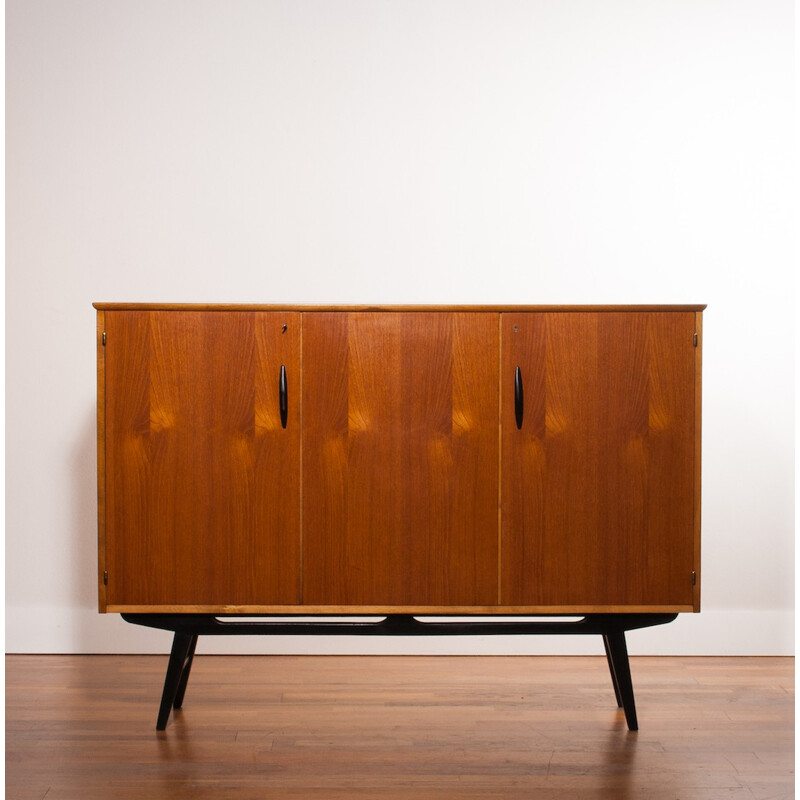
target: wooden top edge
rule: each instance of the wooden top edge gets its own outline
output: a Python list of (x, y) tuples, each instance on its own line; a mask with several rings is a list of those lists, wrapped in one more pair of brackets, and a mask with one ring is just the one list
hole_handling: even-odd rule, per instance
[(127, 310), (150, 311), (298, 311), (351, 312), (541, 312), (603, 312), (628, 311), (699, 312), (706, 308), (706, 304), (670, 305), (432, 305), (355, 305), (281, 304), (157, 303), (128, 303), (94, 302), (94, 309), (108, 311)]

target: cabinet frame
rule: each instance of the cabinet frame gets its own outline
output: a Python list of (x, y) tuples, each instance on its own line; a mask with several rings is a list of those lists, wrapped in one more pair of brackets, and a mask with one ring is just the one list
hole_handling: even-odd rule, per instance
[[(98, 603), (100, 612), (144, 614), (160, 613), (219, 614), (466, 614), (476, 615), (636, 613), (671, 613), (700, 611), (700, 584), (701, 392), (702, 312), (706, 305), (431, 305), (344, 305), (198, 304), (96, 303), (97, 323), (98, 509)], [(310, 313), (321, 311), (330, 312), (486, 312), (497, 313), (499, 325), (504, 313), (559, 312), (694, 312), (697, 340), (695, 349), (694, 512), (694, 571), (693, 602), (689, 604), (645, 605), (502, 605), (498, 604), (468, 605), (390, 605), (294, 604), (212, 605), (161, 604), (153, 605), (108, 603), (106, 551), (108, 532), (105, 517), (106, 477), (105, 404), (106, 400), (105, 371), (105, 314), (117, 311), (272, 311)], [(502, 536), (498, 510), (498, 541)], [(498, 495), (502, 478), (498, 475)], [(498, 576), (500, 572), (500, 561), (498, 557)]]

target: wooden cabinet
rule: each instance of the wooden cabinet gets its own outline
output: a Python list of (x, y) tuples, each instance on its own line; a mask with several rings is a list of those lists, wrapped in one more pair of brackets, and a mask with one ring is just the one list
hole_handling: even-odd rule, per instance
[(702, 307), (381, 307), (169, 306), (98, 304), (99, 536), (100, 610), (117, 612), (312, 613), (355, 611), (424, 613), (669, 612), (699, 610), (700, 329)]

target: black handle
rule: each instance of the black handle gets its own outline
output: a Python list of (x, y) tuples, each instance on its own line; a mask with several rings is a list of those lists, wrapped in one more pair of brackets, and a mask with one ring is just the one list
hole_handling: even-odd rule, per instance
[(515, 372), (514, 391), (515, 413), (516, 424), (518, 429), (522, 429), (524, 409), (524, 401), (522, 375), (520, 366), (517, 366)]
[(279, 383), (279, 403), (281, 424), (284, 429), (287, 427), (288, 406), (287, 382), (285, 365), (281, 365)]

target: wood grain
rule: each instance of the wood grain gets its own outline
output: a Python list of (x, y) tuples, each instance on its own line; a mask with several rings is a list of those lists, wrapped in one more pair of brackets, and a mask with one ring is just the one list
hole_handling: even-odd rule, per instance
[(652, 602), (669, 597), (675, 602), (695, 602), (691, 574), (695, 569), (695, 471), (694, 462), (697, 438), (695, 426), (695, 369), (696, 349), (693, 345), (695, 325), (694, 314), (648, 314), (649, 374), (649, 427), (647, 439), (647, 488), (646, 543), (647, 575), (650, 580), (643, 597)]
[[(106, 427), (108, 482), (106, 487), (108, 542), (108, 606), (300, 602), (299, 464), (294, 460), (281, 463), (287, 452), (298, 449), (300, 410), (295, 403), (286, 431), (274, 425), (280, 359), (288, 361), (290, 375), (299, 376), (299, 315), (232, 313), (106, 312), (107, 333), (106, 364), (108, 381)], [(292, 319), (291, 328), (282, 334), (282, 323)]]
[(495, 315), (421, 314), (308, 314), (304, 321), (304, 442), (304, 601), (309, 604), (404, 605), (481, 605), (496, 602), (497, 536), (497, 319)]
[(6, 793), (15, 800), (142, 800), (305, 798), (360, 800), (415, 798), (509, 798), (647, 800), (788, 800), (794, 795), (794, 658), (631, 658), (641, 730), (628, 733), (621, 710), (616, 708), (604, 656), (593, 657), (313, 656), (197, 656), (183, 710), (176, 711), (165, 733), (154, 732), (154, 722), (167, 656), (6, 656)]
[[(106, 412), (105, 416), (106, 468), (106, 556), (110, 581), (106, 592), (107, 604), (138, 602), (142, 603), (175, 602), (169, 591), (172, 569), (169, 575), (160, 574), (164, 565), (155, 563), (147, 545), (151, 537), (148, 482), (149, 464), (150, 403), (149, 398), (150, 342), (149, 314), (145, 312), (105, 312), (108, 339), (106, 349)], [(148, 588), (147, 584), (157, 577), (161, 586)], [(166, 563), (174, 563), (174, 554)]]
[[(552, 314), (503, 314), (503, 394), (502, 457), (503, 485), (502, 603), (516, 605), (683, 605), (693, 604), (691, 579), (694, 561), (695, 350), (692, 345), (694, 314), (686, 313)], [(522, 431), (514, 425), (513, 376), (517, 364), (522, 366), (525, 390), (525, 417)]]
[[(253, 513), (255, 526), (252, 542), (257, 543), (252, 555), (244, 554), (246, 560), (252, 561), (250, 599), (257, 598), (263, 603), (302, 603), (302, 528), (301, 519), (302, 465), (300, 460), (302, 431), (302, 378), (301, 361), (302, 315), (295, 312), (260, 312), (255, 315), (256, 372), (255, 413), (255, 471)], [(288, 407), (286, 428), (281, 428), (279, 392), (280, 367), (286, 366)]]

